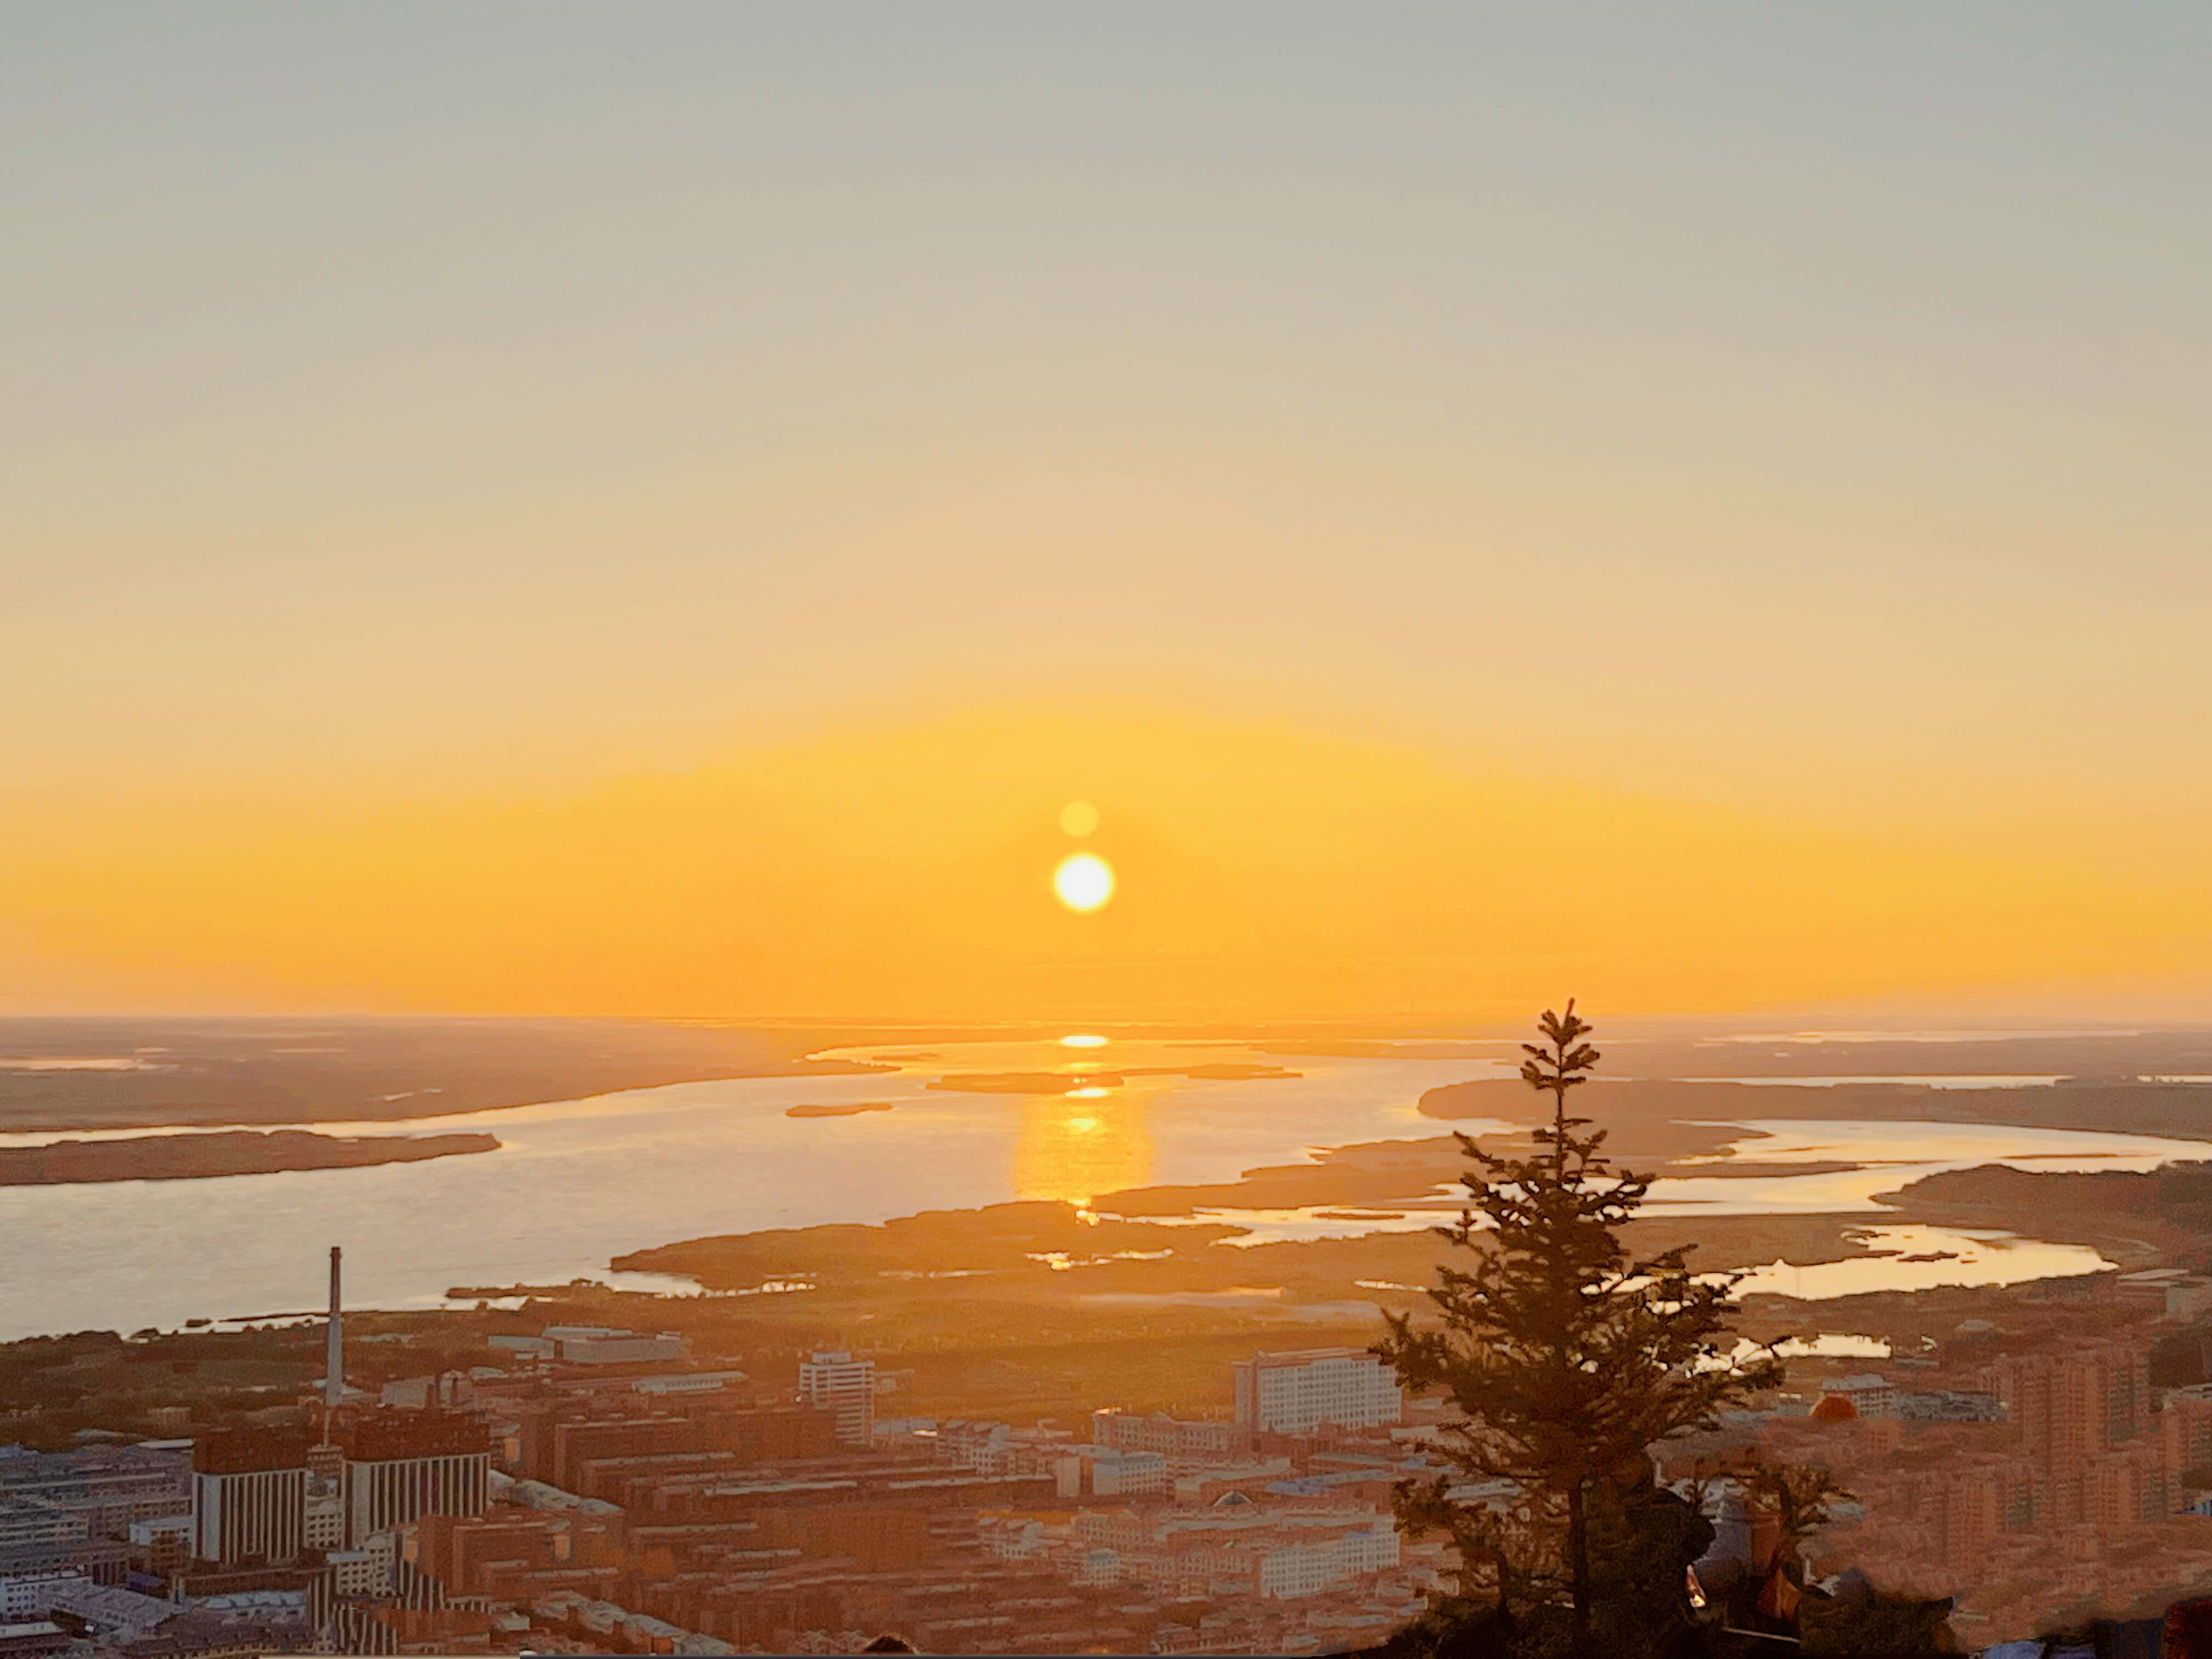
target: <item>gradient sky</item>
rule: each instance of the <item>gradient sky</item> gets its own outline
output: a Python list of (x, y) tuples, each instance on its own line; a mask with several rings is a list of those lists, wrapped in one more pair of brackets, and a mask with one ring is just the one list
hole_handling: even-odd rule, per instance
[[(0, 396), (0, 1007), (249, 1005), (732, 1013), (1387, 1015), (1488, 1010), (1571, 972), (1644, 1010), (1952, 994), (2189, 997), (2212, 982), (2212, 12), (2201, 5), (2079, 6), (125, 6), (17, 4), (0, 18), (0, 301), (10, 321)], [(1108, 912), (1069, 919), (1041, 897), (1061, 801), (1096, 799), (1129, 867)], [(1528, 863), (1564, 845), (1583, 854), (1577, 941), (1531, 940)]]

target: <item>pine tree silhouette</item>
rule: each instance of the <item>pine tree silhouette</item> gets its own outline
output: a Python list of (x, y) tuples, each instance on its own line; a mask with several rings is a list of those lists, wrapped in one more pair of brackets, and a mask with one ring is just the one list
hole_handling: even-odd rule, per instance
[[(1729, 1294), (1741, 1274), (1693, 1274), (1686, 1247), (1635, 1259), (1621, 1236), (1650, 1191), (1650, 1178), (1617, 1170), (1603, 1152), (1605, 1133), (1567, 1110), (1568, 1092), (1588, 1080), (1601, 1058), (1572, 1000), (1539, 1020), (1542, 1044), (1524, 1044), (1523, 1081), (1553, 1097), (1551, 1124), (1535, 1130), (1529, 1157), (1498, 1157), (1463, 1133), (1467, 1205), (1455, 1224), (1436, 1230), (1468, 1255), (1465, 1265), (1443, 1265), (1429, 1295), (1441, 1319), (1431, 1325), (1396, 1314), (1377, 1349), (1409, 1389), (1444, 1389), (1462, 1414), (1445, 1431), (1443, 1449), (1453, 1474), (1400, 1489), (1399, 1512), (1408, 1528), (1443, 1531), (1461, 1555), (1460, 1602), (1518, 1631), (1523, 1651), (1565, 1650), (1582, 1659), (1661, 1651), (1669, 1626), (1688, 1620), (1686, 1583), (1676, 1566), (1673, 1595), (1601, 1594), (1607, 1585), (1649, 1584), (1643, 1562), (1600, 1557), (1656, 1547), (1651, 1523), (1673, 1498), (1655, 1489), (1648, 1449), (1675, 1431), (1715, 1424), (1719, 1412), (1780, 1381), (1781, 1368), (1770, 1354), (1740, 1363), (1732, 1352)], [(1467, 1481), (1510, 1483), (1486, 1504), (1454, 1501), (1449, 1492)]]

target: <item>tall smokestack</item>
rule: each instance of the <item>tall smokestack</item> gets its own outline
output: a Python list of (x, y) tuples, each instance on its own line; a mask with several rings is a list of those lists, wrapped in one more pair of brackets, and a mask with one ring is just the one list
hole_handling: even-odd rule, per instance
[(330, 1414), (343, 1402), (343, 1323), (341, 1291), (341, 1249), (334, 1245), (330, 1250), (330, 1288), (326, 1339), (325, 1412), (325, 1434), (327, 1437)]

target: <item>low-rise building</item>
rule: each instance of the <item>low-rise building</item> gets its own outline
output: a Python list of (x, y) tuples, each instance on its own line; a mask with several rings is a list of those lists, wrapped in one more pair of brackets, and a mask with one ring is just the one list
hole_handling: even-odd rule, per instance
[(74, 1638), (58, 1625), (48, 1620), (0, 1622), (0, 1659), (45, 1659), (67, 1652)]
[(1106, 1407), (1091, 1413), (1093, 1443), (1127, 1450), (1158, 1452), (1175, 1462), (1219, 1462), (1239, 1455), (1249, 1439), (1235, 1422), (1177, 1419), (1164, 1413), (1140, 1414)]
[(1054, 1461), (1053, 1470), (1058, 1492), (1062, 1498), (1087, 1497), (1164, 1496), (1171, 1490), (1171, 1479), (1165, 1457), (1157, 1451), (1123, 1450), (1111, 1446), (1087, 1445), (1072, 1447)]
[(550, 1327), (546, 1334), (557, 1340), (560, 1361), (568, 1364), (591, 1365), (661, 1364), (684, 1360), (689, 1357), (689, 1343), (675, 1332), (645, 1334), (626, 1330), (579, 1329), (572, 1332)]
[(1936, 1390), (1896, 1394), (1893, 1414), (1905, 1421), (1996, 1423), (2005, 1420), (2004, 1403), (1994, 1393), (1978, 1390)]
[(1366, 1526), (1349, 1528), (1322, 1539), (1285, 1540), (1261, 1554), (1255, 1565), (1255, 1593), (1266, 1598), (1291, 1599), (1317, 1595), (1359, 1577), (1395, 1568), (1400, 1561), (1400, 1539), (1395, 1527), (1385, 1516)]
[(0, 1576), (35, 1575), (83, 1565), (90, 1553), (88, 1522), (83, 1515), (70, 1511), (42, 1497), (26, 1495), (0, 1495)]
[[(189, 1514), (191, 1509), (191, 1457), (174, 1445), (89, 1445), (64, 1453), (38, 1453), (9, 1449), (0, 1458), (0, 1575), (52, 1565), (75, 1565), (96, 1580), (112, 1582), (127, 1565), (129, 1527), (136, 1521)], [(46, 1559), (64, 1532), (70, 1540), (70, 1553), (59, 1560)]]
[(33, 1620), (44, 1617), (51, 1609), (55, 1595), (89, 1585), (91, 1581), (81, 1571), (72, 1568), (58, 1568), (0, 1577), (0, 1622)]

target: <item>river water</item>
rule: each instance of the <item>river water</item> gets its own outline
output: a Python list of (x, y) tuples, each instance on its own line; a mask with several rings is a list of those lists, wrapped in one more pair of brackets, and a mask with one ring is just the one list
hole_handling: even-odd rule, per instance
[[(1071, 1199), (1139, 1184), (1225, 1182), (1257, 1165), (1297, 1162), (1322, 1146), (1502, 1127), (1422, 1119), (1415, 1107), (1425, 1089), (1510, 1070), (1483, 1059), (1275, 1058), (1234, 1045), (1139, 1042), (1070, 1047), (1054, 1042), (975, 1042), (899, 1055), (879, 1074), (738, 1079), (628, 1091), (571, 1102), (407, 1121), (293, 1126), (349, 1135), (488, 1131), (503, 1143), (498, 1152), (377, 1167), (209, 1179), (0, 1188), (0, 1339), (70, 1329), (174, 1328), (191, 1317), (237, 1318), (313, 1310), (321, 1299), (329, 1245), (345, 1248), (350, 1304), (391, 1308), (438, 1305), (449, 1288), (599, 1277), (621, 1253), (696, 1236), (887, 1218), (1021, 1199)], [(1980, 1125), (1778, 1121), (1747, 1128), (1746, 1154), (1765, 1164), (1844, 1157), (1882, 1160), (1854, 1174), (1662, 1182), (1653, 1198), (1670, 1210), (1875, 1210), (1870, 1195), (1936, 1170), (2002, 1160), (2046, 1169), (2142, 1169), (2212, 1152), (2200, 1142)], [(2094, 1270), (2103, 1263), (2082, 1248), (1899, 1227), (1899, 1253), (1951, 1258), (1907, 1264), (1893, 1257), (1791, 1269), (1770, 1287), (1813, 1296), (1925, 1282), (1996, 1282)], [(1388, 1222), (1347, 1224), (1304, 1212), (1222, 1212), (1262, 1238), (1312, 1237), (1431, 1220), (1411, 1208)], [(969, 1093), (928, 1086), (948, 1073), (1062, 1073), (1042, 1093)], [(1192, 1079), (1170, 1072), (1221, 1064), (1282, 1064), (1297, 1078)], [(789, 1108), (872, 1105), (890, 1109), (793, 1118)], [(55, 1137), (8, 1135), (0, 1144), (28, 1144)]]

